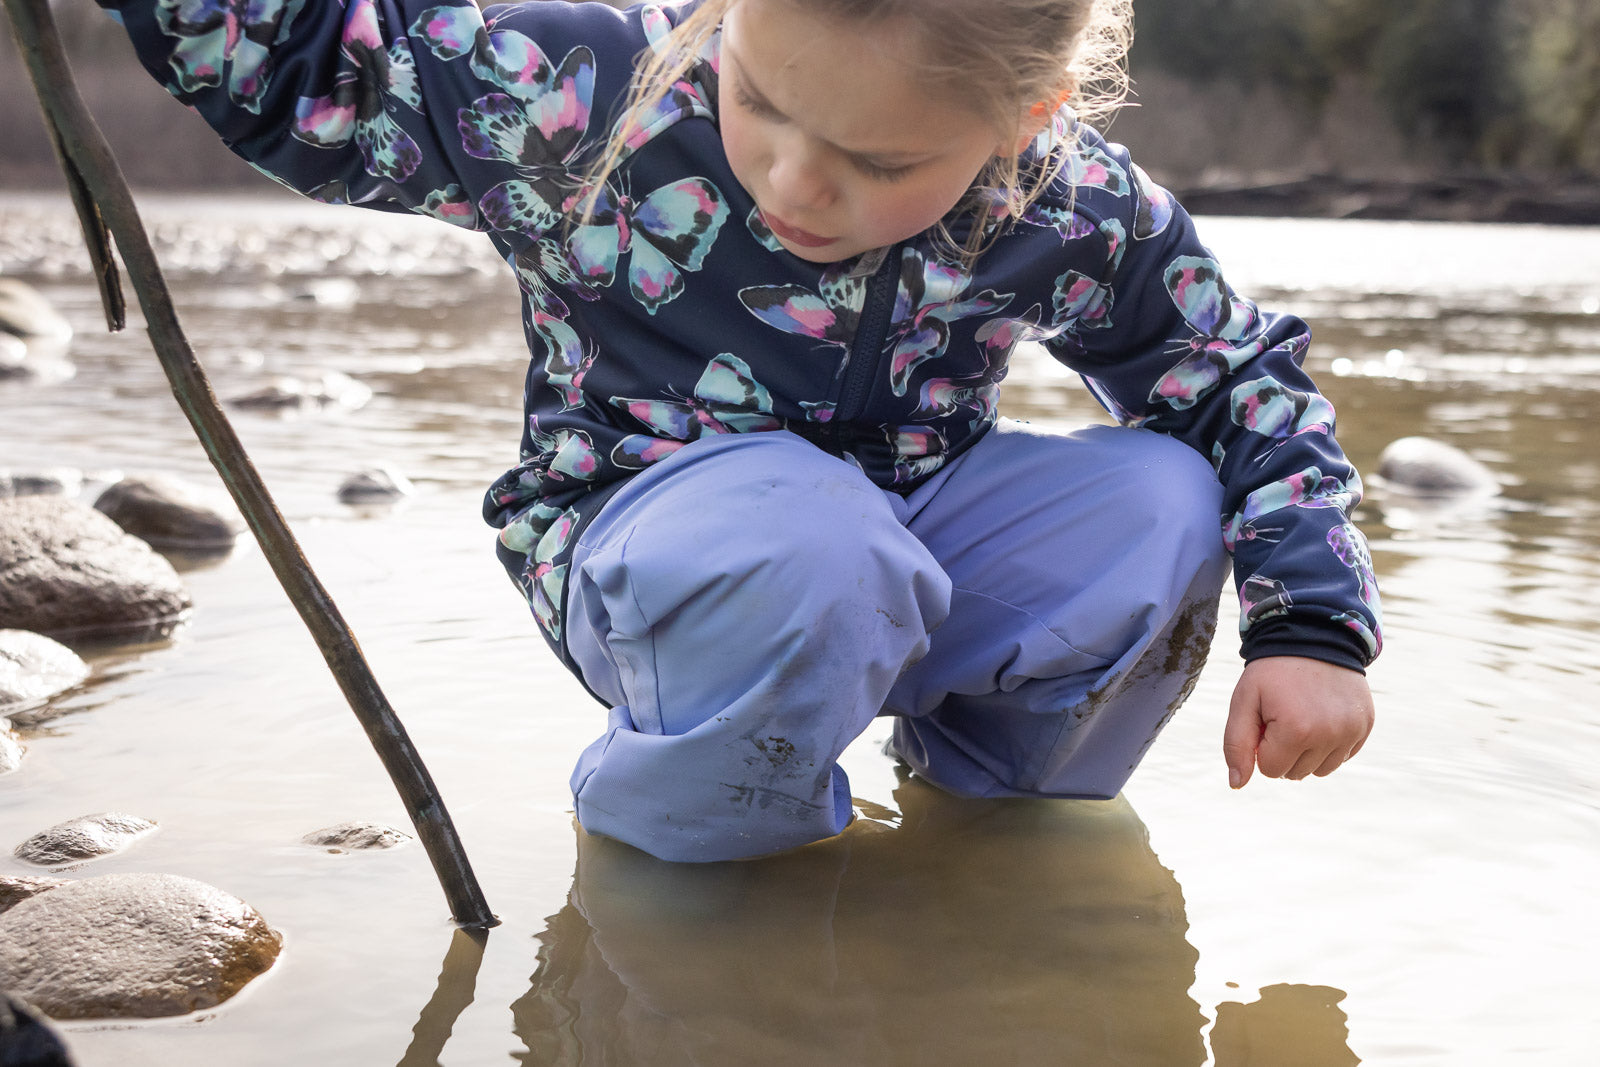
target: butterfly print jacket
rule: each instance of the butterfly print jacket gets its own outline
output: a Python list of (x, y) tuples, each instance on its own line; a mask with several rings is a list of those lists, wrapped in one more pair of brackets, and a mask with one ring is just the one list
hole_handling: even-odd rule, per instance
[[(833, 266), (807, 263), (780, 249), (729, 170), (720, 142), (716, 109), (716, 42), (643, 122), (582, 225), (566, 221), (587, 190), (585, 174), (614, 129), (638, 55), (658, 47), (681, 9), (542, 2), (485, 9), (457, 0), (99, 0), (121, 18), (148, 69), (258, 169), (318, 200), (416, 212), (485, 233), (518, 279), (530, 354), (520, 461), (488, 490), (484, 511), (548, 638), (560, 652), (565, 573), (576, 533), (623, 480), (704, 434), (789, 430), (856, 465), (881, 488), (907, 492), (977, 441), (994, 422), (999, 383), (1014, 345), (1038, 342), (1078, 375), (1116, 420), (1178, 437), (1210, 459), (1226, 492), (1220, 529), (1234, 555), (1246, 657), (1294, 653), (1361, 668), (1379, 651), (1378, 600), (1364, 539), (1349, 521), (1361, 483), (1333, 438), (1334, 412), (1300, 368), (1310, 337), (1300, 319), (1264, 313), (1231, 290), (1183, 211), (1115, 146), (1081, 130), (1063, 177), (968, 270), (927, 234)], [(1070, 131), (1064, 111), (1034, 150)]]

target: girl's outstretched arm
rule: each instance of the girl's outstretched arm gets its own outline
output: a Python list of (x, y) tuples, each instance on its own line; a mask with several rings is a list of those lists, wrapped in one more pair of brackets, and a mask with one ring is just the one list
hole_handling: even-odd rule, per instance
[(1292, 656), (1275, 656), (1252, 660), (1246, 666), (1232, 697), (1223, 746), (1232, 788), (1244, 786), (1258, 767), (1263, 775), (1299, 780), (1309, 775), (1326, 776), (1360, 751), (1374, 724), (1374, 703), (1363, 673), (1318, 660)]

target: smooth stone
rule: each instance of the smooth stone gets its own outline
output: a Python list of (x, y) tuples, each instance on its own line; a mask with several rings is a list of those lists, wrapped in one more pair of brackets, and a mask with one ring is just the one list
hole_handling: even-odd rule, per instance
[(84, 480), (84, 472), (71, 468), (54, 468), (47, 470), (22, 472), (9, 470), (0, 470), (0, 498), (7, 498), (27, 496), (73, 496), (81, 490)]
[(0, 774), (6, 774), (14, 771), (20, 767), (24, 753), (24, 748), (11, 726), (9, 720), (0, 719)]
[(0, 620), (8, 627), (50, 635), (94, 636), (153, 630), (180, 620), (193, 606), (189, 593), (172, 565), (141, 540), (126, 533), (106, 515), (77, 501), (48, 497), (25, 497), (0, 501)]
[(232, 895), (194, 879), (161, 874), (116, 874), (71, 882), (23, 901), (0, 915), (0, 986), (27, 1000), (52, 1018), (151, 1018), (186, 1014), (220, 1005), (273, 965), (283, 940), (252, 907)]
[(414, 486), (406, 476), (390, 467), (375, 467), (351, 475), (345, 479), (338, 489), (338, 498), (345, 503), (375, 503), (395, 500), (412, 495), (415, 491)]
[(0, 332), (19, 338), (65, 343), (71, 339), (73, 332), (71, 325), (36, 289), (15, 278), (0, 278)]
[(168, 475), (154, 474), (135, 477), (126, 477), (106, 488), (95, 501), (94, 507), (111, 518), (124, 530), (156, 548), (198, 549), (230, 548), (246, 525), (225, 492)]
[(68, 879), (44, 877), (27, 877), (7, 876), (0, 878), (0, 913), (7, 911), (14, 905), (39, 894), (69, 883)]
[(0, 629), (0, 711), (40, 703), (81, 682), (89, 676), (89, 667), (74, 651), (44, 635), (22, 630)]
[(302, 840), (308, 844), (327, 848), (331, 851), (379, 849), (389, 849), (413, 840), (411, 835), (389, 825), (356, 821), (349, 821), (318, 830), (306, 835)]
[(1485, 465), (1453, 446), (1433, 439), (1413, 436), (1398, 439), (1385, 448), (1379, 458), (1377, 473), (1385, 486), (1421, 496), (1444, 497), (1493, 494), (1499, 491), (1498, 479)]
[(55, 825), (34, 835), (16, 847), (13, 854), (20, 859), (40, 865), (53, 865), (91, 859), (121, 851), (139, 839), (157, 829), (157, 824), (136, 816), (113, 812), (87, 815)]
[(245, 409), (283, 411), (339, 405), (352, 410), (363, 406), (371, 399), (372, 391), (369, 387), (342, 373), (334, 371), (325, 373), (316, 381), (308, 381), (290, 376), (279, 376), (257, 390), (230, 398), (229, 404)]

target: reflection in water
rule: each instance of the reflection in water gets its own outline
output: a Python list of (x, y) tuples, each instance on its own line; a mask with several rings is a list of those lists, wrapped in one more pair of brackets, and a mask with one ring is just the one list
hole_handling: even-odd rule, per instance
[(1337, 1006), (1346, 996), (1342, 991), (1325, 986), (1282, 984), (1261, 988), (1259, 1000), (1248, 1004), (1229, 1002), (1220, 1005), (1210, 1040), (1217, 1067), (1245, 1067), (1249, 1065), (1293, 1065), (1297, 1067), (1348, 1067), (1361, 1061), (1347, 1046), (1346, 1014)]
[(903, 811), (897, 826), (862, 818), (838, 839), (762, 861), (695, 866), (667, 864), (613, 841), (580, 833), (577, 875), (568, 905), (550, 921), (531, 990), (513, 1005), (515, 1031), (527, 1045), (526, 1064), (1106, 1063), (1197, 1064), (1204, 1062), (1199, 1006), (1188, 996), (1198, 955), (1185, 938), (1187, 922), (1179, 886), (1149, 848), (1145, 827), (1125, 801), (965, 801), (908, 778), (894, 794)]

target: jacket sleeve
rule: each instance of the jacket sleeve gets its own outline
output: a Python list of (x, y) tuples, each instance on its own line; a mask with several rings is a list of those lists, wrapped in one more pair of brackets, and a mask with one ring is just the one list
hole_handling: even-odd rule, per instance
[[(633, 54), (646, 44), (639, 22), (603, 5), (547, 2), (498, 6), (484, 11), (464, 0), (97, 0), (122, 22), (146, 68), (176, 97), (212, 125), (231, 149), (274, 179), (316, 199), (419, 212), (468, 227), (539, 237), (558, 222), (581, 173), (580, 158), (606, 137), (607, 94), (625, 91)], [(607, 76), (597, 93), (597, 52), (607, 58)]]
[(1075, 163), (1076, 216), (1098, 229), (1107, 257), (1098, 279), (1069, 272), (1057, 281), (1056, 324), (1060, 332), (1047, 343), (1055, 356), (1083, 377), (1100, 402), (1124, 425), (1141, 426), (1179, 438), (1210, 459), (1224, 489), (1223, 540), (1234, 557), (1244, 656), (1302, 655), (1362, 670), (1381, 649), (1380, 606), (1366, 542), (1349, 518), (1362, 493), (1361, 480), (1334, 438), (1335, 412), (1301, 367), (1311, 339), (1307, 325), (1296, 317), (1264, 313), (1226, 285), (1220, 266), (1198, 239), (1190, 217), (1115, 146), (1086, 140)]

